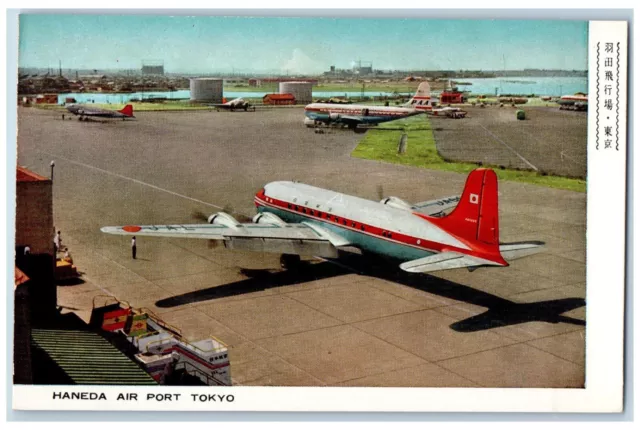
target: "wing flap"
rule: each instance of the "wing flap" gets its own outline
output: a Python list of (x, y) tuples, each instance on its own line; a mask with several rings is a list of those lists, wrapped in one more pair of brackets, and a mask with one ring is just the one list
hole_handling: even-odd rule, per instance
[(490, 265), (496, 266), (500, 264), (480, 258), (453, 252), (444, 252), (419, 259), (406, 262), (401, 264), (400, 268), (405, 271), (413, 273), (423, 273), (442, 270)]
[(286, 254), (312, 256), (327, 258), (338, 258), (338, 251), (329, 241), (311, 240), (285, 239), (253, 238), (241, 237), (231, 237), (223, 241), (226, 248), (256, 252)]

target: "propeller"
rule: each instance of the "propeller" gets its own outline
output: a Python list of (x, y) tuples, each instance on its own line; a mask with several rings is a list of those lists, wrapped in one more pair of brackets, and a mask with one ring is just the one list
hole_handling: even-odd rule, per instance
[(381, 200), (385, 197), (384, 194), (384, 190), (382, 185), (380, 183), (377, 187), (377, 191), (378, 199)]
[(199, 210), (193, 210), (191, 214), (191, 217), (195, 220), (199, 221), (208, 222), (208, 215), (207, 215), (203, 212)]
[[(229, 204), (223, 207), (222, 211), (234, 217), (238, 222), (243, 223), (251, 223), (253, 218), (243, 214), (234, 213), (234, 208)], [(196, 209), (191, 212), (191, 216), (194, 220), (205, 223), (209, 223), (209, 215), (201, 211)], [(208, 240), (207, 245), (209, 249), (214, 249), (218, 247), (221, 242), (217, 240)]]
[[(199, 210), (193, 210), (191, 214), (191, 217), (195, 220), (200, 221), (206, 223), (208, 223), (208, 215), (203, 212)], [(220, 243), (216, 240), (207, 240), (207, 245), (208, 249), (214, 249), (218, 247)]]
[(222, 211), (234, 217), (238, 222), (243, 223), (251, 223), (252, 221), (252, 217), (241, 213), (237, 213), (235, 212), (233, 207), (229, 204), (228, 204), (223, 207)]

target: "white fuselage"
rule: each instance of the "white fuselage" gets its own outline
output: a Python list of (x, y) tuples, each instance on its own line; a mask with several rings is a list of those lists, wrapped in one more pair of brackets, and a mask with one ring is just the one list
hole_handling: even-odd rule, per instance
[(256, 204), (259, 211), (271, 212), (288, 222), (311, 222), (335, 232), (346, 238), (353, 244), (368, 251), (401, 259), (409, 259), (418, 258), (448, 249), (470, 250), (466, 244), (426, 219), (408, 210), (400, 209), (377, 202), (299, 183), (280, 181), (267, 184), (264, 188), (264, 195), (256, 195)]

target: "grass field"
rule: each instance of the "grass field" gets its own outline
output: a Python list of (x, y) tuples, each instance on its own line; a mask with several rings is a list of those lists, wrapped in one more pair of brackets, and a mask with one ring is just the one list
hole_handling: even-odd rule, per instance
[[(424, 116), (418, 116), (382, 124), (377, 130), (369, 130), (351, 155), (354, 157), (408, 165), (430, 169), (450, 171), (461, 173), (468, 173), (480, 165), (473, 163), (458, 163), (445, 161), (438, 153), (429, 119)], [(544, 175), (531, 171), (514, 170), (501, 168), (497, 166), (484, 166), (494, 168), (500, 180), (515, 181), (580, 192), (586, 192), (586, 181), (556, 176)], [(398, 144), (403, 132), (407, 133), (407, 148), (405, 154), (397, 154)]]

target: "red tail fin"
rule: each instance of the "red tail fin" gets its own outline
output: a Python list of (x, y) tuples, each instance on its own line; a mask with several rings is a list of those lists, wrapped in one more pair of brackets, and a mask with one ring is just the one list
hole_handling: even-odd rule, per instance
[(127, 116), (132, 117), (133, 117), (133, 108), (131, 104), (127, 104), (124, 108), (118, 111), (119, 112)]
[(453, 211), (447, 216), (437, 220), (436, 224), (442, 227), (449, 232), (462, 239), (482, 244), (499, 252), (498, 198), (497, 177), (495, 172), (491, 169), (479, 168), (471, 172), (468, 177), (459, 203)]

